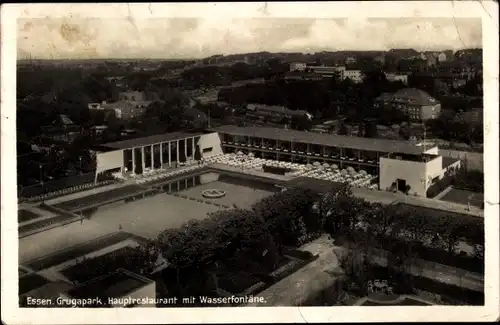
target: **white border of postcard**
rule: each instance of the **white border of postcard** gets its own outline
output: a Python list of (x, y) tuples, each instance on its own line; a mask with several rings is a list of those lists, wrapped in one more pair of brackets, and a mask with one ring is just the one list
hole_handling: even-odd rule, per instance
[[(1, 12), (1, 69), (1, 102), (1, 209), (2, 221), (1, 266), (2, 270), (1, 285), (2, 321), (8, 324), (57, 324), (82, 323), (86, 324), (161, 323), (222, 323), (293, 322), (426, 321), (491, 321), (499, 317), (499, 222), (498, 195), (499, 191), (498, 144), (498, 57), (498, 3), (491, 1), (469, 1), (347, 2), (241, 3), (125, 4), (41, 4), (3, 5)], [(450, 307), (446, 306), (416, 307), (239, 307), (228, 309), (212, 308), (126, 309), (52, 309), (33, 308), (19, 309), (18, 304), (18, 255), (16, 177), (15, 119), (16, 109), (16, 34), (18, 18), (69, 17), (126, 18), (197, 17), (208, 16), (260, 18), (271, 17), (343, 18), (347, 17), (366, 18), (420, 18), (465, 17), (482, 19), (484, 62), (484, 139), (485, 200), (485, 235), (486, 239), (485, 306)]]

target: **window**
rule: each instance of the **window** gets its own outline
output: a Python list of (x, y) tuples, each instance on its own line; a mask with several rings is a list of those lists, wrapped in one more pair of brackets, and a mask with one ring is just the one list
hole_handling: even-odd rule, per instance
[(207, 153), (212, 152), (213, 148), (214, 147), (207, 147), (209, 148), (205, 148), (201, 151), (204, 153)]

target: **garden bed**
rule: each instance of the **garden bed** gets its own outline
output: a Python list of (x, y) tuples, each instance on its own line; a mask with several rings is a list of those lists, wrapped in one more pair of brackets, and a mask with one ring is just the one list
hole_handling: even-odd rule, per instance
[(21, 295), (29, 292), (33, 290), (41, 287), (49, 283), (50, 281), (39, 275), (35, 273), (33, 273), (20, 278), (19, 281), (19, 295)]
[(29, 210), (23, 209), (19, 209), (18, 212), (18, 223), (20, 223), (28, 221), (41, 217), (40, 215)]
[[(434, 262), (445, 265), (454, 267), (481, 274), (484, 274), (484, 260), (477, 258), (465, 255), (451, 254), (441, 249), (421, 245), (417, 247), (412, 247), (412, 250), (417, 257), (423, 260)], [(395, 246), (409, 246), (409, 243), (401, 239), (391, 238), (386, 237), (384, 238), (377, 238), (372, 243), (373, 247), (388, 251), (390, 251)], [(346, 238), (337, 238), (335, 242), (339, 245), (346, 242)]]
[[(85, 266), (80, 264), (81, 263), (68, 267), (60, 272), (71, 281), (75, 281), (81, 283), (85, 282), (97, 277), (109, 274), (108, 269), (110, 268), (102, 267), (102, 273), (97, 269), (92, 269), (90, 273), (84, 271)], [(123, 264), (118, 263), (112, 266), (115, 270), (111, 272), (113, 272), (120, 268), (127, 269), (128, 271), (131, 261), (126, 260), (125, 256), (130, 255), (134, 248), (128, 247), (123, 247), (108, 253), (92, 258), (93, 263), (100, 264), (104, 266), (106, 261), (109, 261), (112, 256), (115, 258), (115, 262), (121, 259)], [(102, 263), (98, 263), (99, 260)]]
[(259, 277), (243, 271), (229, 270), (219, 270), (217, 273), (219, 287), (225, 291), (235, 294), (242, 292), (251, 287), (261, 282), (261, 278)]
[(51, 226), (57, 226), (65, 224), (75, 219), (74, 216), (59, 215), (52, 218), (45, 219), (33, 222), (25, 225), (19, 226), (18, 231), (20, 237), (24, 237), (29, 234), (33, 234), (37, 229), (42, 231), (47, 229)]
[(27, 266), (32, 269), (37, 271), (45, 269), (85, 255), (98, 250), (118, 243), (128, 239), (136, 239), (142, 241), (145, 239), (126, 232), (117, 232), (115, 233), (99, 237), (94, 239), (55, 253), (48, 256), (39, 258), (26, 263)]
[[(424, 291), (440, 295), (443, 302), (454, 303), (455, 305), (458, 301), (472, 305), (484, 305), (484, 292), (480, 292), (451, 285), (420, 276), (416, 276), (405, 273), (403, 276), (405, 277), (407, 285), (400, 285), (399, 288), (394, 288), (394, 292), (400, 294), (414, 294), (412, 287)], [(394, 272), (393, 272), (386, 268), (375, 265), (371, 265), (370, 269), (371, 275), (375, 279), (387, 279), (390, 283)], [(399, 284), (401, 281), (393, 281)]]

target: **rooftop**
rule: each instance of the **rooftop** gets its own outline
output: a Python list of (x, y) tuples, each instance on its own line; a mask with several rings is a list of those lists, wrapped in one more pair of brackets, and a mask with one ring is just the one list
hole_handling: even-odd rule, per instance
[(111, 298), (120, 298), (154, 281), (151, 280), (120, 268), (117, 272), (91, 280), (66, 292), (71, 298), (80, 298), (99, 297), (104, 299)]
[(248, 104), (246, 109), (253, 111), (264, 111), (278, 113), (283, 114), (296, 115), (300, 116), (308, 114), (308, 112), (304, 110), (292, 110), (287, 108), (283, 106), (263, 105), (255, 104)]
[(146, 137), (137, 138), (108, 143), (101, 145), (101, 147), (116, 149), (118, 150), (144, 146), (162, 142), (174, 141), (198, 136), (202, 135), (202, 133), (173, 132), (173, 133), (158, 134)]
[(376, 99), (385, 101), (389, 100), (393, 100), (409, 102), (411, 104), (424, 106), (431, 105), (435, 105), (440, 103), (423, 90), (413, 88), (404, 88), (393, 94), (384, 93)]
[(293, 130), (267, 127), (243, 127), (232, 125), (227, 125), (214, 128), (210, 131), (225, 133), (233, 135), (246, 136), (284, 141), (292, 141), (295, 143), (308, 143), (317, 145), (347, 148), (358, 150), (375, 151), (386, 153), (395, 152), (410, 154), (421, 154), (434, 147), (430, 146), (425, 148), (422, 146), (417, 146), (413, 143), (408, 141), (368, 138), (356, 137), (328, 134), (322, 134), (311, 132)]

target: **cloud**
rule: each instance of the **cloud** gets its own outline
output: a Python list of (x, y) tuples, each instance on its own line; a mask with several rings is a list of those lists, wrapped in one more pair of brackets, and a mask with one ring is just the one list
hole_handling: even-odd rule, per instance
[(457, 49), (467, 47), (481, 47), (482, 36), (480, 19), (451, 18), (431, 19), (303, 19), (290, 18), (248, 19), (217, 16), (213, 18), (125, 19), (109, 19), (51, 18), (18, 20), (18, 55), (24, 57), (43, 58), (183, 58), (204, 57), (216, 54), (223, 54), (265, 51), (293, 51), (306, 52), (328, 50), (387, 50), (391, 48), (413, 48), (421, 50)]

